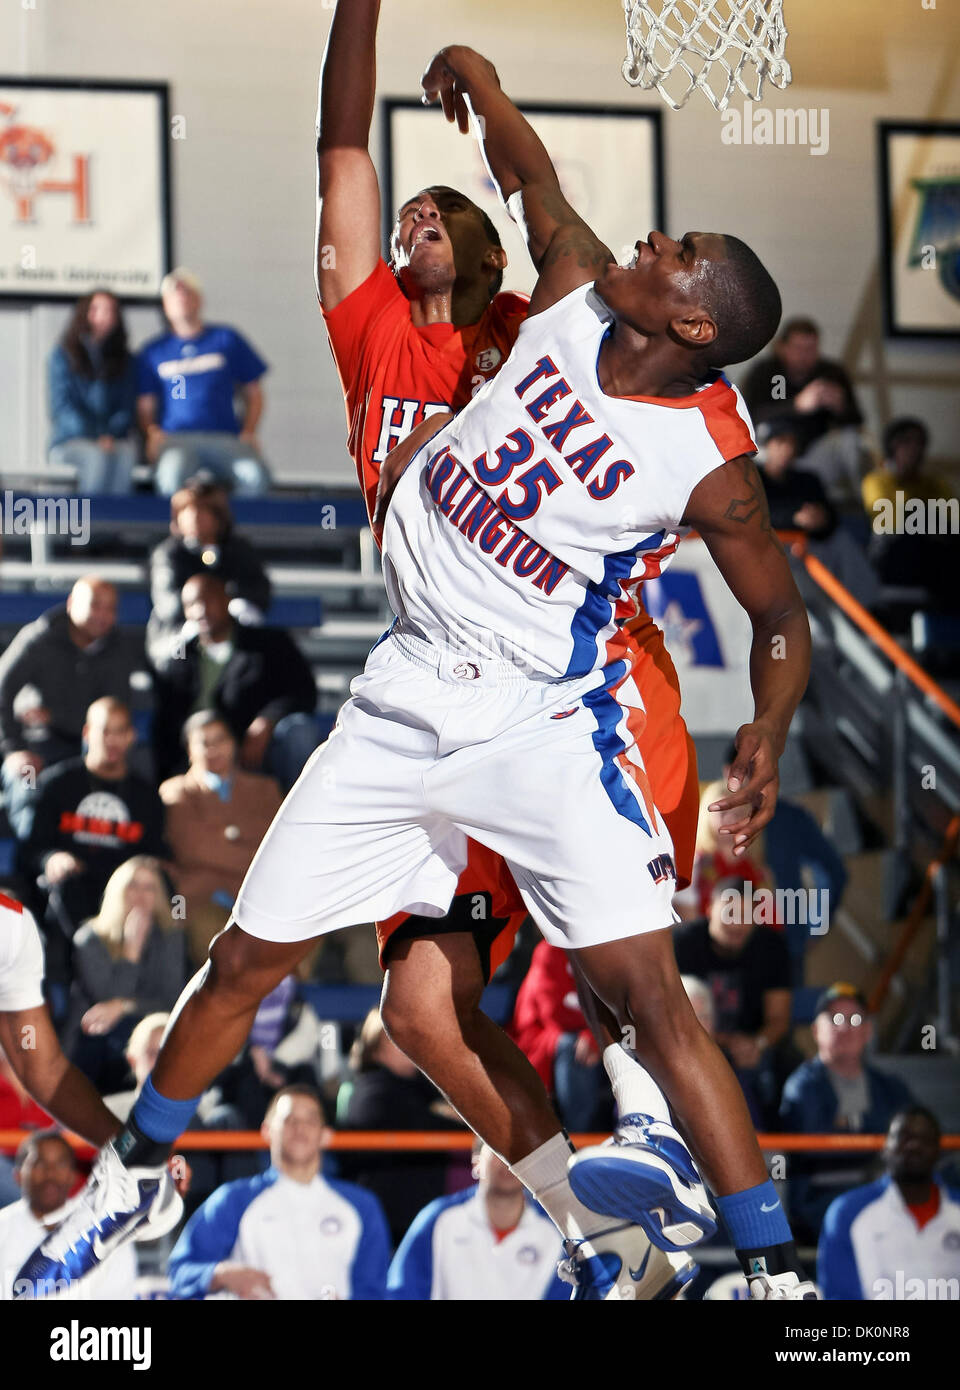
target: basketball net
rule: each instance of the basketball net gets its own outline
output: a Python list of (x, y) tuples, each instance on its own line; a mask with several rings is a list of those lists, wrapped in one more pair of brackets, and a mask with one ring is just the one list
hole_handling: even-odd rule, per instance
[(735, 89), (759, 102), (765, 77), (781, 90), (791, 81), (791, 70), (783, 55), (787, 34), (782, 15), (783, 0), (622, 0), (626, 17), (627, 54), (622, 71), (627, 82), (644, 90), (656, 89), (673, 110), (683, 107), (694, 90), (700, 90), (718, 111), (724, 111)]

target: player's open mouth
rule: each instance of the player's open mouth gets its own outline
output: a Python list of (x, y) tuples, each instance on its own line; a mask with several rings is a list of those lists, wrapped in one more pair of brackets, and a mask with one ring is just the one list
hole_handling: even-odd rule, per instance
[(411, 252), (418, 246), (426, 242), (439, 242), (443, 239), (440, 230), (431, 224), (418, 230), (411, 241)]

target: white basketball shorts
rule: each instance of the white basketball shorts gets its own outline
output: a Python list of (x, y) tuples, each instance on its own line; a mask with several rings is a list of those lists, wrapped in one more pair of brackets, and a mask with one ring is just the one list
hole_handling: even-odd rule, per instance
[(627, 728), (627, 703), (640, 701), (630, 678), (612, 696), (598, 671), (572, 681), (535, 681), (513, 666), (444, 652), (428, 642), (394, 631), (373, 648), (329, 739), (313, 754), (278, 812), (245, 877), (233, 914), (243, 931), (269, 941), (299, 941), (404, 911), (440, 917), (448, 911), (466, 856), (468, 835), (503, 856), (543, 937), (556, 946), (578, 948), (666, 927), (679, 920), (671, 905), (675, 882), (670, 835), (650, 799), (640, 757)]

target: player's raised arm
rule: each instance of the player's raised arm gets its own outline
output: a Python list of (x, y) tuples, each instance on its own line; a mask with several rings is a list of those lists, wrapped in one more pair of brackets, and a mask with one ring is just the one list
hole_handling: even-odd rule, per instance
[(809, 674), (811, 640), (806, 610), (782, 546), (771, 526), (765, 494), (755, 466), (750, 457), (740, 456), (708, 474), (692, 492), (684, 520), (699, 531), (730, 590), (749, 616), (753, 629), (749, 674), (755, 702), (754, 719), (736, 732), (737, 753), (727, 783), (731, 793), (712, 804), (711, 809), (744, 808), (742, 813), (720, 830), (730, 838), (736, 855), (742, 854), (774, 813), (779, 783), (777, 764), (783, 751), (791, 720), (805, 689)]
[(338, 0), (327, 40), (320, 76), (317, 122), (318, 187), (317, 194), (316, 288), (319, 300), (328, 313), (372, 273), (380, 256), (380, 194), (376, 171), (367, 149), (375, 99), (376, 73), (375, 49), (380, 0)]
[(426, 102), (439, 101), (448, 120), (456, 121), (462, 134), (469, 131), (471, 110), (476, 117), (475, 130), (490, 175), (524, 235), (539, 276), (529, 307), (532, 316), (584, 283), (592, 282), (615, 257), (565, 199), (549, 154), (531, 126), (501, 88), (495, 68), (483, 57), (469, 48), (454, 45), (438, 52), (421, 80)]

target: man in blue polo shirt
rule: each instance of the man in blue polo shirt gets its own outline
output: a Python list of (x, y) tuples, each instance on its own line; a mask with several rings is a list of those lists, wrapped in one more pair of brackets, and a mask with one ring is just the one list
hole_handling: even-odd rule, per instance
[(571, 1292), (555, 1273), (563, 1253), (554, 1224), (527, 1194), (519, 1180), (487, 1145), (478, 1145), (474, 1160), (475, 1187), (431, 1201), (415, 1218), (394, 1257), (387, 1278), (388, 1299), (404, 1301), (487, 1301), (568, 1300)]
[[(256, 430), (265, 403), (260, 381), (268, 366), (241, 334), (229, 326), (204, 323), (201, 283), (193, 273), (181, 267), (165, 276), (161, 288), (163, 309), (172, 331), (148, 342), (138, 353), (138, 418), (145, 436), (147, 458), (156, 465), (155, 484), (158, 492), (170, 496), (202, 468), (248, 496), (265, 493), (271, 479), (260, 454)], [(243, 398), (243, 418), (238, 420), (234, 402), (235, 392)]]
[(251, 1300), (383, 1300), (391, 1248), (386, 1219), (376, 1197), (354, 1184), (328, 1179), (321, 1174), (321, 1156), (329, 1138), (319, 1094), (310, 1087), (294, 1085), (279, 1089), (269, 1105), (261, 1132), (270, 1144), (270, 1167), (258, 1176), (225, 1184), (203, 1203), (186, 1224), (167, 1265), (173, 1299), (204, 1299), (215, 1295)]

